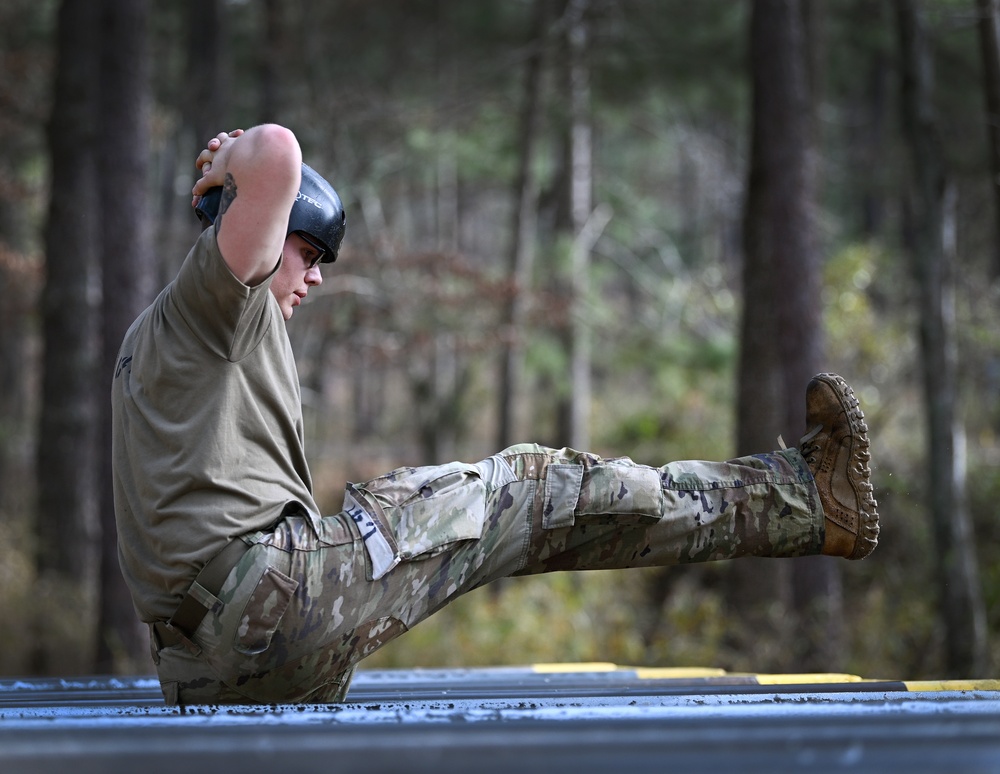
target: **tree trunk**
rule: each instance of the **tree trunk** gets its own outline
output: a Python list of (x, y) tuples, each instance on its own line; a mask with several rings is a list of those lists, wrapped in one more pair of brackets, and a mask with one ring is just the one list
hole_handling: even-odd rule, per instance
[(101, 511), (103, 524), (100, 609), (97, 648), (97, 669), (107, 673), (138, 664), (147, 665), (147, 634), (138, 623), (118, 563), (112, 484), (110, 394), (111, 380), (122, 337), (135, 318), (152, 299), (154, 273), (149, 231), (151, 223), (148, 202), (149, 149), (148, 144), (151, 94), (149, 44), (149, 0), (104, 0), (102, 33), (105, 37), (101, 67), (101, 113), (103, 125), (98, 153), (101, 161), (100, 197), (103, 202), (122, 201), (129, 206), (103, 208), (101, 226), (103, 266), (103, 349), (100, 378), (103, 412), (101, 426)]
[(225, 126), (219, 125), (227, 114), (228, 102), (228, 83), (226, 66), (228, 45), (226, 9), (224, 0), (188, 0), (187, 10), (188, 36), (187, 90), (188, 101), (185, 107), (185, 122), (193, 132), (197, 149), (202, 148), (209, 139), (221, 131), (247, 127)]
[(538, 182), (532, 169), (541, 128), (543, 93), (543, 86), (550, 42), (549, 28), (551, 24), (552, 0), (535, 0), (535, 13), (531, 37), (533, 47), (527, 61), (524, 76), (524, 102), (519, 120), (518, 140), (519, 164), (513, 191), (514, 207), (508, 268), (510, 285), (501, 323), (501, 364), (498, 397), (499, 406), (496, 449), (503, 449), (515, 442), (521, 429), (519, 412), (524, 366), (524, 319), (534, 263), (538, 198)]
[(284, 14), (287, 4), (281, 0), (264, 0), (263, 14), (264, 18), (262, 43), (265, 54), (259, 57), (261, 92), (260, 123), (276, 123), (282, 114), (284, 105), (283, 94), (283, 77), (281, 65), (288, 38)]
[(154, 270), (156, 274), (155, 285), (160, 288), (172, 281), (200, 229), (200, 225), (184, 198), (176, 195), (177, 180), (189, 180), (192, 186), (197, 172), (193, 163), (194, 156), (218, 131), (227, 131), (238, 127), (225, 124), (229, 104), (227, 74), (228, 31), (227, 4), (222, 0), (189, 0), (175, 9), (160, 5), (153, 6), (153, 13), (174, 16), (186, 24), (181, 38), (184, 44), (184, 73), (173, 81), (180, 84), (171, 93), (172, 99), (165, 112), (169, 116), (177, 116), (177, 129), (166, 138), (160, 150), (159, 193), (155, 206), (157, 231), (155, 241), (160, 254)]
[[(26, 498), (34, 490), (25, 472), (33, 462), (29, 450), (36, 426), (33, 401), (29, 400), (29, 388), (36, 380), (34, 336), (41, 274), (35, 261), (28, 257), (34, 255), (37, 226), (32, 197), (24, 195), (36, 174), (33, 165), (25, 164), (26, 159), (37, 158), (43, 153), (44, 133), (39, 119), (43, 114), (38, 96), (37, 79), (33, 74), (46, 71), (52, 48), (49, 35), (51, 10), (49, 5), (23, 1), (5, 3), (0, 14), (0, 54), (3, 58), (6, 85), (3, 91), (3, 120), (0, 124), (0, 218), (0, 514), (27, 513)], [(45, 45), (41, 45), (39, 32), (46, 29)]]
[(740, 369), (738, 452), (747, 453), (773, 448), (776, 429), (791, 443), (803, 433), (804, 386), (821, 364), (822, 340), (819, 297), (820, 272), (814, 216), (815, 188), (812, 111), (807, 82), (800, 0), (755, 0), (752, 23), (753, 117), (750, 169), (744, 224), (745, 260), (743, 274), (744, 296)]
[[(778, 432), (792, 446), (803, 433), (804, 387), (821, 366), (823, 344), (819, 298), (820, 270), (814, 211), (816, 204), (814, 109), (809, 75), (805, 12), (809, 4), (800, 0), (755, 0), (751, 21), (751, 64), (753, 83), (753, 122), (749, 179), (744, 224), (743, 308), (738, 399), (738, 453), (746, 454), (774, 448)], [(828, 669), (836, 655), (839, 588), (839, 576), (828, 560), (819, 558), (786, 565), (751, 563), (734, 570), (738, 595), (749, 591), (755, 598), (783, 598), (787, 572), (791, 575), (789, 600), (801, 618), (793, 628), (797, 668)]]
[[(45, 239), (47, 275), (42, 299), (43, 371), (36, 468), (38, 493), (37, 564), (41, 586), (52, 595), (51, 604), (39, 611), (45, 616), (74, 616), (77, 631), (86, 631), (98, 559), (97, 495), (95, 491), (95, 396), (93, 386), (97, 355), (97, 188), (94, 150), (97, 101), (97, 48), (92, 45), (99, 28), (99, 7), (86, 0), (64, 0), (59, 8), (54, 97), (48, 132), (51, 161), (51, 195)], [(44, 674), (53, 666), (45, 629), (37, 633), (33, 669)]]
[(983, 73), (983, 79), (989, 147), (991, 180), (991, 185), (994, 201), (994, 241), (991, 267), (993, 278), (1000, 278), (1000, 0), (977, 0), (978, 22)]
[[(860, 156), (860, 169), (853, 174), (859, 182), (861, 211), (860, 216), (862, 237), (873, 240), (882, 238), (888, 208), (887, 203), (891, 186), (887, 184), (888, 176), (884, 162), (887, 152), (887, 141), (891, 107), (890, 93), (891, 69), (890, 52), (884, 47), (880, 46), (872, 52), (866, 68), (864, 101), (861, 107), (860, 134), (858, 141), (861, 147)], [(857, 22), (888, 29), (887, 10), (882, 0), (869, 0), (861, 9)]]
[(589, 291), (590, 251), (592, 240), (587, 229), (592, 209), (592, 136), (588, 53), (589, 39), (589, 0), (567, 0), (562, 21), (565, 27), (566, 51), (563, 76), (566, 93), (568, 116), (565, 141), (565, 189), (567, 225), (567, 243), (569, 247), (568, 312), (564, 334), (569, 360), (569, 386), (566, 396), (558, 410), (561, 441), (575, 448), (585, 450), (590, 448), (589, 415), (591, 400), (591, 338), (586, 309)]
[(933, 102), (933, 59), (918, 5), (912, 0), (895, 0), (901, 55), (903, 124), (911, 156), (913, 181), (906, 187), (909, 225), (905, 240), (911, 254), (919, 306), (918, 314), (927, 428), (929, 502), (938, 575), (940, 609), (946, 649), (946, 664), (950, 677), (977, 677), (986, 667), (988, 654), (984, 603), (970, 520), (965, 497), (964, 436), (958, 420), (956, 406), (957, 354), (955, 335), (954, 245), (946, 244), (947, 218), (953, 217), (948, 199), (953, 195), (948, 181)]
[(31, 351), (29, 345), (30, 323), (36, 306), (38, 291), (38, 274), (22, 253), (0, 239), (0, 514), (22, 511), (25, 492), (24, 471), (31, 460), (25, 459), (26, 439), (30, 433), (28, 418), (28, 391)]

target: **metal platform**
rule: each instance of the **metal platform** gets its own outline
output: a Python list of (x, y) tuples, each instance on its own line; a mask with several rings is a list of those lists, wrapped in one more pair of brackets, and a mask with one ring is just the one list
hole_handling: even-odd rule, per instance
[(1000, 771), (1000, 681), (914, 683), (894, 681), (864, 681), (850, 675), (737, 675), (715, 670), (647, 670), (590, 664), (481, 669), (359, 671), (345, 704), (167, 708), (154, 678), (107, 678), (0, 681), (0, 770), (7, 772), (142, 772), (210, 771), (216, 774), (262, 770), (345, 772), (557, 772), (734, 771)]

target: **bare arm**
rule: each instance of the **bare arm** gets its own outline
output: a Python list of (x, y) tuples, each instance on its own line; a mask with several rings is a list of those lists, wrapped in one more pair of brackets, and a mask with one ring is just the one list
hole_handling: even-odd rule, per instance
[(301, 168), (301, 152), (296, 138), (290, 130), (274, 124), (264, 124), (243, 132), (221, 133), (200, 153), (196, 163), (203, 174), (192, 191), (196, 201), (212, 187), (223, 186), (223, 194), (216, 225), (219, 249), (231, 271), (244, 284), (255, 286), (269, 275), (279, 260), (286, 235), (289, 214), (300, 184)]

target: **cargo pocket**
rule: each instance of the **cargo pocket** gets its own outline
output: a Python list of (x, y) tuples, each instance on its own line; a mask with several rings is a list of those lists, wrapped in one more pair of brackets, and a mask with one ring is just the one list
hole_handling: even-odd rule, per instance
[(424, 559), (435, 555), (462, 541), (480, 539), (484, 530), (486, 505), (486, 487), (476, 466), (462, 462), (438, 466), (402, 469), (360, 485), (349, 484), (345, 498), (345, 509), (358, 527), (371, 560), (371, 577), (378, 580), (400, 562)]
[(578, 520), (589, 523), (611, 520), (618, 524), (627, 525), (652, 524), (661, 518), (664, 506), (661, 481), (658, 470), (626, 461), (619, 461), (586, 467), (576, 464), (552, 464), (547, 467), (542, 515), (542, 524), (545, 529), (571, 528)]
[(269, 647), (271, 639), (297, 588), (299, 583), (274, 568), (267, 566), (244, 607), (237, 628), (233, 649), (248, 655), (260, 654)]

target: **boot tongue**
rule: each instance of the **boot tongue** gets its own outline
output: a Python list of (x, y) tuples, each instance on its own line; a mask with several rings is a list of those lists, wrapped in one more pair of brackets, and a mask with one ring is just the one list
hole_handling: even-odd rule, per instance
[(819, 434), (823, 429), (823, 424), (819, 424), (814, 427), (805, 435), (800, 439), (800, 448), (809, 442)]

